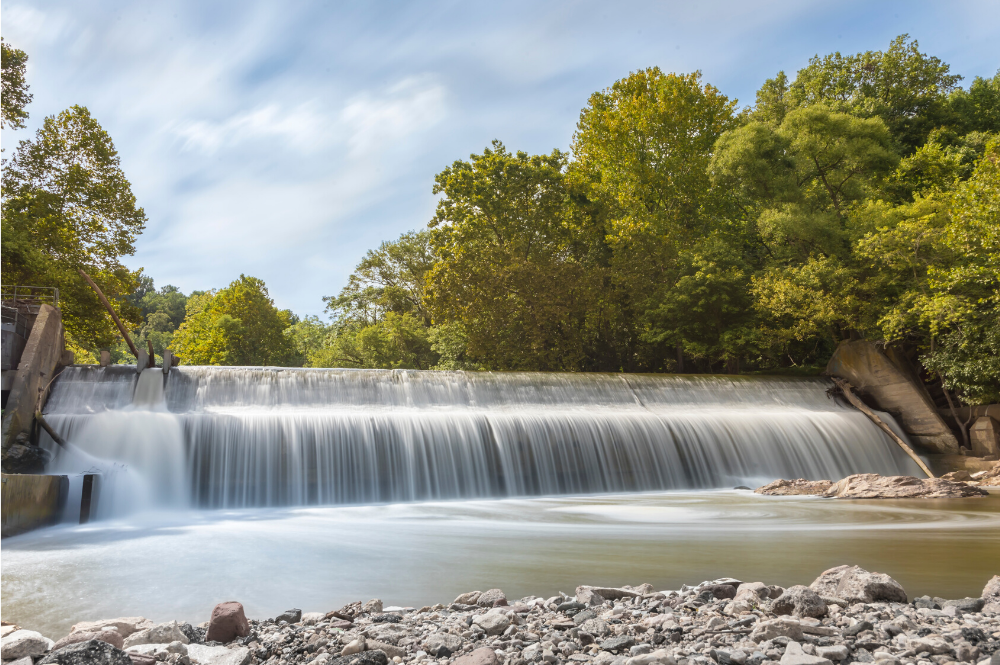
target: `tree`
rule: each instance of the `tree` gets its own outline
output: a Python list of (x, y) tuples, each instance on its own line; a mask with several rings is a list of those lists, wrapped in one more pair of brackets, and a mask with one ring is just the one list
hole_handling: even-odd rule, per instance
[(91, 349), (110, 346), (117, 334), (101, 303), (76, 270), (80, 267), (90, 274), (126, 322), (141, 323), (138, 310), (123, 299), (135, 288), (139, 272), (129, 270), (119, 259), (134, 253), (134, 241), (146, 224), (145, 212), (137, 204), (111, 139), (85, 107), (75, 106), (55, 116), (47, 117), (33, 140), (22, 140), (3, 172), (3, 243), (2, 258), (4, 279), (12, 283), (59, 287), (65, 328), (78, 344)]
[(263, 281), (258, 278), (242, 276), (220, 291), (193, 295), (188, 299), (185, 319), (173, 337), (174, 350), (185, 364), (257, 366), (269, 365), (286, 366), (301, 365), (301, 359), (291, 341), (284, 333), (295, 321), (289, 311), (276, 309)]
[(0, 38), (0, 49), (2, 49), (2, 99), (2, 120), (0, 124), (3, 128), (12, 128), (17, 129), (24, 128), (24, 120), (28, 118), (28, 114), (25, 108), (31, 101), (33, 96), (28, 92), (29, 88), (25, 76), (25, 70), (28, 57), (24, 51), (15, 48)]

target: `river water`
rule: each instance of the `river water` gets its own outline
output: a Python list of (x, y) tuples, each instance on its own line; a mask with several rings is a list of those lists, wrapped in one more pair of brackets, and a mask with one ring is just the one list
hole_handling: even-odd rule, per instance
[(824, 569), (847, 562), (892, 575), (913, 596), (927, 594), (949, 597), (978, 596), (989, 577), (1000, 572), (1000, 495), (960, 501), (851, 501), (759, 496), (746, 491), (719, 490), (639, 494), (249, 510), (171, 512), (46, 529), (4, 540), (2, 563), (3, 618), (58, 639), (76, 621), (139, 614), (155, 620), (206, 621), (215, 602), (240, 600), (251, 618), (266, 618), (293, 607), (309, 611), (329, 611), (351, 601), (379, 597), (388, 605), (418, 606), (451, 600), (463, 591), (500, 587), (511, 597), (572, 593), (578, 584), (622, 585), (648, 582), (662, 590), (724, 576), (784, 585), (808, 584)]

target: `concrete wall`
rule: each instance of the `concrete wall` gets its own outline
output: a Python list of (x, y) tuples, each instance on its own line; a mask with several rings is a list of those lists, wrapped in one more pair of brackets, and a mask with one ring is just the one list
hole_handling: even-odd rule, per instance
[(52, 378), (65, 350), (64, 335), (60, 310), (45, 303), (40, 308), (22, 355), (4, 412), (0, 442), (3, 452), (10, 447), (19, 433), (31, 431), (36, 403), (40, 393)]
[(69, 482), (67, 476), (13, 474), (2, 474), (2, 495), (0, 495), (0, 509), (1, 517), (0, 536), (7, 537), (55, 522), (60, 518), (65, 503)]
[(926, 390), (907, 365), (898, 365), (871, 342), (860, 340), (844, 342), (837, 348), (827, 367), (827, 373), (847, 380), (863, 395), (873, 400), (878, 408), (892, 414), (914, 444), (926, 452), (942, 454), (959, 453), (959, 443), (950, 429), (938, 413)]

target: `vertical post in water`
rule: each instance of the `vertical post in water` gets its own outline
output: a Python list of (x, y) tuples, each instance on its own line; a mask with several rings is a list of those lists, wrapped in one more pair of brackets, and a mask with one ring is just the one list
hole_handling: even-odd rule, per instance
[(85, 474), (83, 480), (83, 487), (81, 499), (80, 516), (80, 524), (85, 524), (89, 522), (93, 512), (96, 507), (97, 493), (99, 486), (99, 476), (96, 474)]

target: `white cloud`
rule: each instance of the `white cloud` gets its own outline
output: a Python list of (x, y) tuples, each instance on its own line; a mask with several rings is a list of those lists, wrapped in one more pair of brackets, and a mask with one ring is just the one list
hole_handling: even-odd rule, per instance
[(307, 103), (286, 111), (274, 103), (251, 111), (238, 113), (221, 122), (194, 121), (168, 126), (167, 130), (183, 141), (183, 150), (188, 151), (194, 150), (213, 155), (218, 150), (244, 143), (276, 138), (286, 142), (299, 151), (315, 151), (327, 144), (332, 137), (332, 128), (330, 119), (322, 114), (314, 103)]
[(379, 151), (393, 143), (407, 138), (429, 128), (442, 120), (445, 114), (445, 88), (426, 77), (409, 77), (381, 91), (361, 93), (350, 100), (340, 113), (340, 119), (348, 136), (347, 141), (351, 157), (361, 157)]

